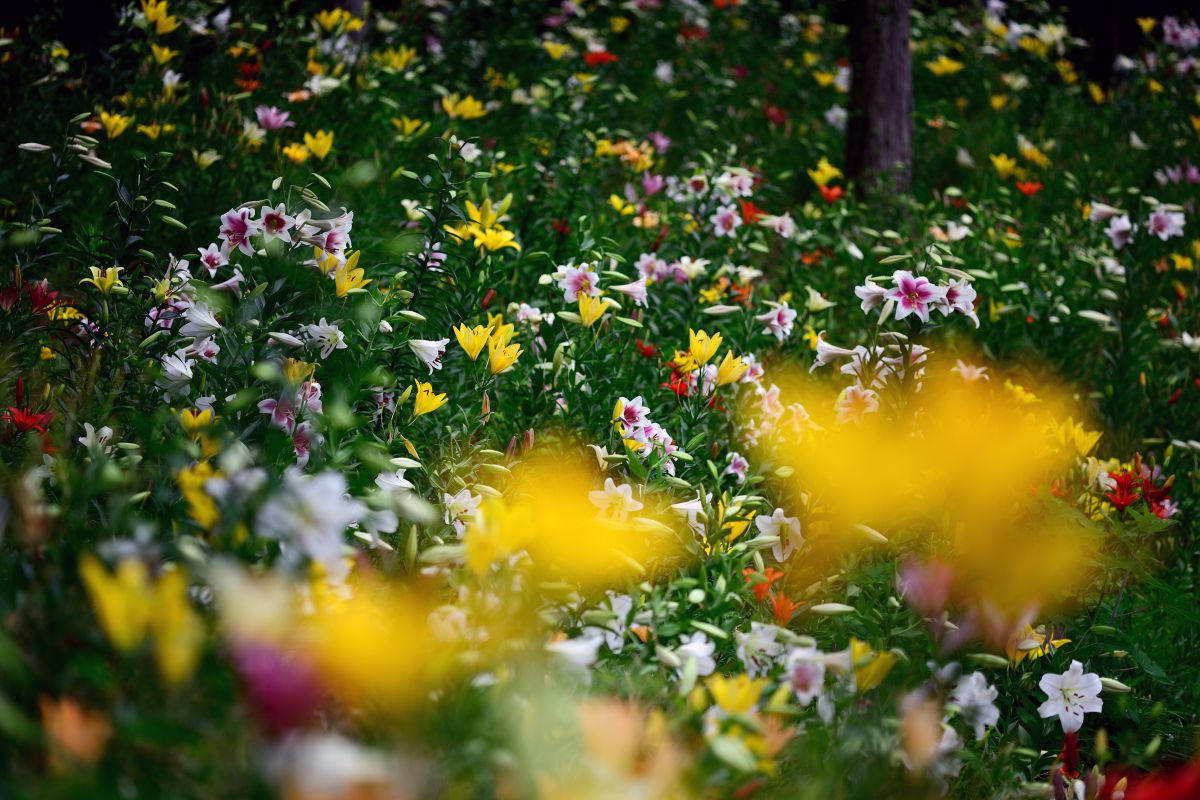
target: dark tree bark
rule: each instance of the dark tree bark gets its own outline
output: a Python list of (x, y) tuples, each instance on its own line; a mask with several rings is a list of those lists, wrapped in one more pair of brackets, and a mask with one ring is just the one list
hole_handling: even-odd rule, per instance
[(902, 192), (910, 189), (913, 163), (913, 116), (912, 61), (909, 47), (912, 0), (850, 0), (851, 15), (849, 40), (852, 74), (846, 160), (848, 178), (855, 181), (860, 193), (876, 190)]

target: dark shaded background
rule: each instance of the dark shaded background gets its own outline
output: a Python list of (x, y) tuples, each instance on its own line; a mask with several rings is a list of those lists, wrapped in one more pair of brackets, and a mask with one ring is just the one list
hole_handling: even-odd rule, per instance
[[(1052, 4), (1065, 9), (1070, 32), (1092, 44), (1088, 51), (1076, 54), (1079, 64), (1093, 80), (1105, 83), (1112, 77), (1112, 66), (1117, 54), (1132, 54), (1142, 36), (1135, 23), (1137, 17), (1149, 16), (1160, 18), (1166, 15), (1200, 16), (1200, 0), (1058, 0)], [(11, 32), (14, 27), (27, 25), (35, 18), (48, 23), (57, 38), (74, 53), (92, 54), (107, 44), (114, 33), (116, 10), (124, 4), (108, 0), (35, 0), (31, 2), (0, 0), (0, 26)], [(311, 12), (333, 5), (329, 0), (292, 0), (286, 4), (300, 12)], [(969, 0), (934, 3), (941, 6), (960, 7), (974, 14), (982, 3)], [(784, 0), (782, 5), (800, 10), (812, 5), (802, 0)], [(398, 0), (378, 0), (373, 5), (382, 8), (400, 5)], [(546, 1), (547, 9), (558, 4)], [(236, 10), (239, 3), (234, 0), (230, 4)], [(918, 0), (918, 5), (929, 5)]]

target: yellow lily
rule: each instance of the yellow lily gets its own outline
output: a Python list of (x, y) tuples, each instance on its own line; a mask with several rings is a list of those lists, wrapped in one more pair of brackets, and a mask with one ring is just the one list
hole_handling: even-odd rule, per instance
[(127, 652), (139, 646), (145, 638), (152, 603), (148, 571), (144, 563), (137, 558), (127, 558), (118, 565), (115, 573), (111, 575), (95, 556), (86, 553), (81, 560), (80, 571), (82, 579), (94, 606), (102, 628), (111, 643), (119, 650)]
[(334, 136), (333, 132), (328, 132), (322, 129), (317, 131), (315, 134), (305, 133), (303, 137), (304, 141), (304, 145), (310, 153), (322, 160), (327, 156), (332, 147)]
[(430, 382), (415, 381), (415, 386), (413, 416), (418, 417), (435, 411), (447, 402), (447, 397), (445, 393), (435, 395)]
[(133, 117), (116, 113), (111, 113), (103, 110), (100, 114), (101, 123), (109, 139), (114, 139), (121, 135), (129, 126), (133, 122)]
[(192, 674), (201, 654), (204, 640), (204, 625), (199, 615), (188, 600), (188, 580), (180, 570), (171, 570), (161, 575), (154, 588), (150, 624), (154, 632), (155, 657), (164, 682), (172, 686), (179, 685)]
[(472, 361), (475, 361), (485, 345), (489, 343), (489, 331), (485, 326), (477, 325), (472, 329), (468, 329), (464, 322), (454, 329), (455, 336), (464, 351)]
[(830, 163), (827, 158), (822, 157), (819, 162), (815, 170), (806, 170), (809, 176), (817, 186), (822, 187), (826, 186), (831, 180), (838, 178), (843, 177), (842, 171), (838, 168)]
[(484, 230), (478, 229), (472, 232), (473, 242), (476, 247), (489, 252), (494, 252), (506, 248), (512, 248), (520, 253), (522, 247), (515, 240), (515, 235), (510, 231), (498, 227)]
[(768, 682), (765, 678), (751, 679), (746, 673), (731, 677), (715, 675), (708, 680), (707, 687), (717, 705), (730, 716), (743, 717), (753, 710)]
[(704, 330), (696, 331), (689, 329), (690, 353), (697, 366), (705, 365), (715, 354), (724, 339), (720, 333), (715, 333), (710, 337)]
[(491, 337), (488, 341), (489, 357), (489, 367), (491, 374), (496, 375), (511, 369), (522, 352), (521, 345), (515, 344), (506, 346), (499, 340)]
[(219, 476), (208, 461), (200, 461), (178, 471), (175, 476), (176, 483), (187, 504), (189, 516), (202, 528), (208, 530), (213, 528), (220, 519), (220, 513), (215, 501), (205, 488), (210, 479)]
[(337, 297), (344, 298), (352, 291), (362, 288), (373, 281), (364, 277), (365, 273), (364, 269), (355, 268), (348, 259), (347, 262), (338, 266), (334, 273), (334, 277)]
[(585, 293), (580, 293), (578, 297), (579, 315), (583, 327), (590, 327), (606, 315), (608, 308), (608, 302), (603, 298), (594, 298)]
[(749, 367), (740, 357), (734, 357), (732, 351), (728, 351), (718, 368), (716, 383), (717, 387), (736, 382), (745, 374)]
[(459, 93), (453, 93), (441, 98), (441, 105), (446, 114), (453, 119), (463, 119), (467, 120), (479, 118), (485, 116), (487, 112), (482, 104), (472, 96), (460, 97)]
[(93, 266), (89, 268), (92, 277), (83, 279), (78, 283), (83, 284), (91, 284), (105, 296), (109, 295), (115, 290), (125, 290), (124, 284), (119, 280), (118, 273), (124, 268), (115, 266), (103, 269)]
[(297, 143), (290, 143), (282, 149), (283, 155), (289, 159), (292, 163), (299, 164), (307, 160), (311, 155), (310, 151), (304, 145)]
[(168, 47), (152, 44), (151, 47), (152, 55), (156, 63), (161, 66), (167, 63), (178, 54), (178, 51), (173, 50)]
[(215, 419), (212, 409), (199, 409), (187, 408), (179, 411), (179, 419), (184, 432), (190, 436), (193, 436), (211, 425)]
[(898, 657), (890, 652), (875, 652), (870, 644), (851, 637), (850, 644), (851, 663), (855, 666), (855, 679), (858, 692), (863, 694), (881, 683), (898, 661)]
[(953, 60), (943, 54), (933, 61), (926, 62), (926, 66), (933, 75), (941, 77), (954, 74), (965, 68), (965, 63)]
[(421, 134), (429, 128), (429, 123), (403, 115), (398, 118), (391, 118), (391, 122), (400, 135), (407, 137), (416, 136)]
[(1017, 166), (1017, 160), (1006, 154), (990, 154), (989, 157), (997, 174), (1002, 180), (1006, 179), (1013, 173)]

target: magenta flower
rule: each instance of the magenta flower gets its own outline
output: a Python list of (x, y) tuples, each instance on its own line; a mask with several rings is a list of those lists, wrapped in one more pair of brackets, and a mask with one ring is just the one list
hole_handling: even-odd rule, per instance
[(281, 110), (274, 106), (269, 106), (261, 105), (255, 108), (255, 112), (257, 119), (259, 125), (266, 130), (271, 131), (280, 129), (286, 127), (294, 127), (295, 123), (289, 120), (289, 116), (290, 112)]
[(887, 292), (885, 297), (897, 303), (895, 317), (898, 321), (914, 313), (924, 322), (928, 322), (931, 308), (934, 304), (945, 297), (946, 289), (930, 282), (927, 278), (914, 276), (910, 271), (898, 270), (893, 275), (895, 287)]
[(231, 210), (222, 215), (219, 237), (224, 243), (223, 250), (227, 253), (231, 253), (236, 249), (249, 256), (254, 255), (254, 249), (250, 242), (250, 237), (261, 231), (261, 224), (253, 218), (253, 209), (243, 208)]

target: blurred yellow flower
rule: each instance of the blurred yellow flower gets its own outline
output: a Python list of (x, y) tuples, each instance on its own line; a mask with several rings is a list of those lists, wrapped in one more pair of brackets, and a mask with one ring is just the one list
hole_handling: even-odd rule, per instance
[(926, 62), (926, 67), (936, 76), (945, 76), (954, 74), (965, 68), (965, 64), (961, 62), (951, 59), (942, 53), (935, 61)]
[(547, 40), (542, 43), (542, 47), (550, 56), (552, 60), (559, 60), (573, 52), (572, 47), (568, 44), (560, 43)]
[(470, 95), (461, 98), (458, 92), (441, 97), (441, 105), (446, 114), (453, 119), (471, 120), (485, 116), (487, 112), (482, 103)]
[(1002, 179), (1006, 179), (1011, 176), (1017, 166), (1016, 160), (1006, 154), (990, 154), (990, 159), (998, 176)]
[(94, 606), (102, 628), (111, 643), (119, 650), (127, 652), (139, 646), (144, 639), (151, 612), (152, 597), (147, 566), (138, 558), (126, 558), (118, 564), (115, 573), (111, 574), (93, 554), (83, 555), (80, 564), (81, 577)]
[(399, 135), (407, 137), (416, 136), (428, 130), (429, 124), (420, 120), (403, 115), (398, 118), (391, 118), (391, 123), (396, 129)]
[(101, 123), (109, 139), (114, 139), (120, 136), (129, 126), (133, 120), (133, 117), (105, 111), (100, 112)]
[(181, 426), (187, 435), (194, 436), (211, 425), (215, 419), (212, 409), (185, 408), (178, 413)]
[(1006, 653), (1011, 663), (1018, 664), (1027, 658), (1033, 660), (1047, 654), (1053, 649), (1071, 642), (1071, 639), (1064, 638), (1051, 640), (1047, 646), (1047, 638), (1043, 630), (1034, 629), (1031, 625), (1026, 624), (1024, 630), (1010, 637), (1006, 647)]
[(853, 666), (856, 686), (859, 693), (867, 692), (883, 681), (898, 661), (898, 657), (890, 652), (877, 652), (873, 650), (870, 644), (854, 638), (850, 639), (850, 650), (851, 662)]
[(211, 530), (220, 519), (219, 509), (214, 499), (206, 490), (206, 485), (209, 480), (220, 475), (208, 461), (202, 460), (181, 469), (175, 475), (176, 483), (187, 504), (189, 516), (204, 530)]
[(816, 169), (806, 170), (809, 176), (817, 186), (822, 187), (826, 186), (830, 181), (844, 176), (842, 171), (830, 163), (827, 158), (823, 157), (820, 160)]
[(305, 133), (303, 137), (305, 148), (319, 159), (323, 160), (328, 154), (332, 147), (334, 136), (332, 132), (328, 132), (324, 130), (318, 130), (315, 134)]
[(167, 63), (178, 54), (178, 51), (173, 50), (168, 47), (155, 44), (151, 44), (152, 55), (156, 63), (161, 66)]
[(310, 157), (311, 153), (304, 145), (297, 143), (290, 143), (283, 148), (282, 152), (289, 160), (296, 164), (302, 163)]
[(715, 674), (707, 682), (707, 687), (715, 703), (728, 715), (734, 717), (746, 717), (755, 707), (769, 681), (765, 678), (751, 679), (746, 673), (730, 677)]

